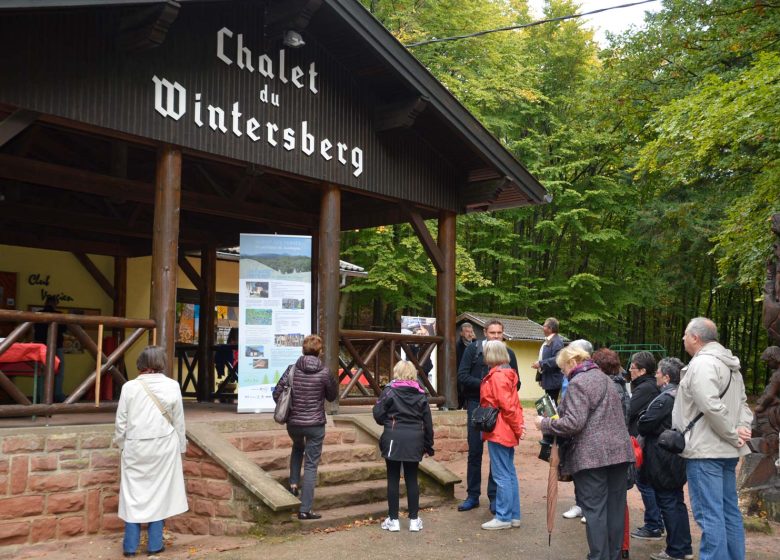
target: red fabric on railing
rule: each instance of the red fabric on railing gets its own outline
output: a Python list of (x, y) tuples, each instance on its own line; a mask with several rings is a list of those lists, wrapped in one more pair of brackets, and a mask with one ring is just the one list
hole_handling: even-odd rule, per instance
[[(46, 361), (47, 345), (39, 343), (14, 343), (7, 350), (0, 355), (0, 370), (9, 375), (32, 376), (34, 373), (34, 363), (37, 362), (41, 364), (45, 367)], [(60, 360), (55, 356), (54, 360), (55, 364), (55, 373), (59, 374), (59, 364)], [(43, 369), (39, 368), (39, 375), (43, 373)]]

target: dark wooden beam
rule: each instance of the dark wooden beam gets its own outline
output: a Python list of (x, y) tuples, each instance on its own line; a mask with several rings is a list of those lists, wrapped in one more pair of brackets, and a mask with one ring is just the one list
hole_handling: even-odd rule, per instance
[(38, 118), (39, 113), (32, 111), (21, 109), (11, 114), (0, 123), (0, 148), (30, 126)]
[(332, 375), (337, 375), (339, 364), (339, 320), (338, 315), (340, 287), (340, 268), (339, 264), (340, 250), (341, 192), (338, 186), (334, 184), (326, 184), (322, 194), (321, 203), (319, 235), (318, 284), (318, 331), (323, 340), (323, 361), (330, 370)]
[(241, 202), (245, 200), (255, 183), (256, 176), (248, 174), (240, 180), (230, 198), (236, 202)]
[(127, 52), (136, 52), (150, 49), (161, 45), (165, 39), (170, 26), (177, 18), (180, 6), (178, 2), (171, 0), (163, 0), (158, 4), (142, 7), (126, 11), (121, 21), (117, 41), (119, 48)]
[(423, 218), (417, 210), (409, 207), (403, 207), (408, 216), (409, 222), (437, 271), (440, 273), (445, 270), (445, 259), (442, 252), (436, 243), (427, 227)]
[(445, 407), (452, 409), (457, 409), (456, 340), (455, 330), (456, 308), (456, 286), (455, 269), (456, 261), (455, 257), (456, 247), (456, 214), (452, 212), (441, 211), (439, 219), (438, 228), (438, 246), (444, 258), (444, 269), (437, 274), (437, 286), (436, 311), (438, 334), (445, 338), (437, 347), (437, 392), (445, 397)]
[(178, 263), (179, 267), (184, 273), (193, 285), (197, 291), (202, 292), (203, 290), (203, 283), (201, 277), (183, 253), (180, 252), (178, 256)]
[(150, 313), (157, 326), (157, 345), (165, 349), (169, 376), (173, 375), (175, 336), (175, 319), (179, 225), (179, 219), (181, 207), (181, 174), (182, 156), (181, 151), (171, 146), (165, 146), (159, 151), (155, 183), (155, 204)]
[(103, 274), (89, 257), (88, 255), (80, 252), (71, 252), (74, 256), (93, 278), (108, 296), (113, 300), (116, 296), (115, 290), (112, 284)]
[[(113, 316), (118, 317), (125, 317), (127, 314), (127, 257), (114, 257), (114, 276), (113, 280), (116, 295), (113, 301)], [(125, 329), (114, 328), (112, 333), (116, 341), (117, 345), (121, 345), (125, 338)], [(117, 365), (120, 371), (126, 376), (126, 367), (123, 356)]]
[(215, 342), (215, 317), (217, 262), (216, 255), (216, 248), (212, 246), (204, 246), (201, 250), (201, 274), (199, 329), (197, 396), (199, 402), (209, 402), (214, 388), (214, 353), (212, 349)]
[(413, 127), (417, 118), (424, 111), (428, 104), (427, 98), (423, 97), (418, 97), (379, 107), (375, 109), (374, 118), (374, 127), (377, 132), (383, 132), (400, 129), (408, 129)]
[[(43, 226), (55, 225), (66, 230), (95, 232), (115, 236), (148, 239), (152, 237), (152, 226), (146, 223), (142, 223), (134, 228), (128, 228), (119, 220), (96, 215), (34, 205), (3, 202), (0, 206), (0, 217), (4, 221), (27, 224), (37, 224)], [(185, 242), (200, 244), (207, 242), (214, 238), (209, 232), (197, 231), (193, 228), (182, 232), (181, 237)], [(72, 251), (72, 246), (67, 249)]]
[[(152, 186), (143, 182), (120, 178), (65, 166), (22, 158), (0, 153), (0, 178), (13, 180), (77, 192), (116, 198), (148, 204), (154, 204), (154, 190)], [(301, 225), (316, 223), (317, 215), (300, 210), (292, 210), (260, 204), (249, 204), (212, 195), (205, 195), (184, 191), (182, 195), (181, 209), (198, 213), (220, 216), (256, 223), (268, 223), (285, 226), (297, 230), (308, 230), (307, 226)]]
[[(4, 227), (0, 229), (0, 243), (8, 245), (64, 251), (70, 252), (74, 249), (85, 253), (115, 256), (132, 257), (148, 254), (150, 245), (142, 244), (133, 244), (125, 242), (115, 243), (87, 240), (70, 237), (65, 237), (32, 231), (27, 232), (17, 229), (10, 231), (9, 223), (15, 223), (4, 220)], [(26, 223), (21, 217), (15, 224), (23, 225)]]

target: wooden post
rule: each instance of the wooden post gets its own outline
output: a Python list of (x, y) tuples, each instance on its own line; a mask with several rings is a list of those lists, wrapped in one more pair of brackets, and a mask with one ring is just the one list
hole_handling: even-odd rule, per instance
[[(340, 249), (341, 195), (339, 187), (333, 184), (326, 184), (322, 195), (321, 204), (318, 246), (319, 250), (318, 267), (318, 331), (323, 340), (324, 351), (323, 361), (333, 374), (338, 376), (339, 326), (338, 308), (340, 287), (339, 266)], [(337, 401), (330, 409), (334, 414), (338, 409)]]
[[(113, 304), (113, 316), (118, 317), (126, 317), (127, 313), (127, 257), (114, 257), (114, 276), (113, 280), (115, 296)], [(118, 347), (126, 338), (125, 328), (114, 328), (112, 332)], [(127, 377), (124, 356), (117, 365), (118, 369)], [(114, 395), (118, 394), (115, 386)]]
[(95, 406), (99, 408), (100, 401), (100, 397), (102, 361), (103, 352), (102, 348), (103, 334), (103, 326), (101, 323), (98, 327), (97, 347), (96, 364), (96, 369), (95, 386), (94, 390), (95, 394)]
[(438, 246), (443, 256), (445, 269), (437, 274), (437, 291), (436, 310), (438, 334), (444, 337), (444, 341), (437, 348), (437, 392), (446, 398), (445, 404), (446, 408), (457, 409), (456, 337), (455, 332), (456, 307), (455, 294), (456, 287), (455, 276), (456, 229), (456, 214), (452, 212), (440, 211), (438, 225)]
[(43, 403), (50, 405), (54, 403), (54, 388), (55, 362), (57, 347), (57, 339), (59, 326), (55, 321), (49, 324), (47, 335), (47, 351), (45, 375), (44, 380)]
[(197, 398), (200, 403), (210, 401), (211, 395), (214, 390), (214, 353), (213, 348), (215, 341), (216, 272), (216, 247), (204, 246), (201, 249), (201, 266), (200, 275), (202, 287), (200, 294), (199, 337), (198, 360)]
[(159, 343), (165, 350), (169, 376), (174, 377), (175, 313), (177, 278), (178, 269), (177, 260), (181, 194), (181, 174), (182, 156), (181, 151), (171, 146), (166, 146), (159, 150), (155, 182), (155, 204), (153, 234), (152, 277), (150, 311), (151, 317), (156, 321)]

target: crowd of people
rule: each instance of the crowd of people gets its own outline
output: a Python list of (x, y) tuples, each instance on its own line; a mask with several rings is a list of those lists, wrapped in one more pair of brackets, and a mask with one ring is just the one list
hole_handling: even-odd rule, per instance
[[(537, 381), (555, 406), (555, 414), (536, 417), (535, 424), (542, 434), (542, 449), (558, 446), (560, 476), (573, 479), (576, 503), (563, 516), (584, 520), (590, 560), (615, 560), (628, 557), (630, 538), (666, 541), (664, 549), (651, 555), (652, 560), (688, 560), (694, 557), (684, 488), (687, 484), (694, 519), (702, 531), (699, 553), (700, 560), (742, 560), (745, 556), (744, 528), (738, 507), (735, 470), (740, 457), (748, 453), (752, 418), (737, 357), (717, 342), (717, 327), (711, 320), (701, 317), (690, 320), (682, 342), (691, 359), (687, 367), (677, 358), (656, 359), (649, 351), (632, 354), (626, 372), (617, 353), (605, 347), (595, 351), (586, 339), (564, 344), (556, 318), (544, 321), (545, 339), (533, 368), (538, 371)], [(116, 442), (122, 450), (119, 516), (126, 522), (124, 554), (136, 555), (142, 523), (148, 523), (148, 552), (161, 551), (164, 519), (187, 510), (180, 454), (186, 450), (181, 396), (177, 383), (166, 376), (165, 352), (157, 347), (147, 347), (138, 359), (139, 377), (123, 386), (116, 418)], [(480, 507), (482, 461), (485, 441), (490, 459), (487, 493), (492, 519), (481, 525), (486, 531), (521, 527), (519, 482), (514, 460), (515, 449), (525, 434), (516, 356), (504, 342), (504, 325), (496, 319), (484, 325), (485, 340), (477, 340), (472, 325), (463, 324), (457, 348), (459, 401), (466, 412), (468, 429), (467, 494), (457, 511), (465, 512)], [(407, 493), (409, 530), (416, 533), (424, 528), (419, 513), (418, 468), (424, 456), (434, 456), (434, 434), (430, 406), (415, 365), (401, 359), (373, 408), (373, 418), (384, 428), (378, 445), (386, 463), (388, 514), (380, 528), (392, 532), (400, 531), (399, 486), (402, 471)], [(292, 442), (288, 490), (302, 499), (298, 519), (308, 520), (322, 517), (311, 510), (326, 426), (324, 402), (337, 398), (336, 378), (321, 361), (322, 339), (314, 334), (304, 338), (301, 357), (287, 369), (272, 393), (276, 401), (287, 386), (293, 387), (287, 429)], [(635, 485), (644, 503), (644, 523), (629, 533), (627, 492)], [(671, 428), (683, 434), (685, 443), (682, 453), (672, 451), (661, 441)], [(641, 448), (642, 464), (638, 469), (637, 447)]]

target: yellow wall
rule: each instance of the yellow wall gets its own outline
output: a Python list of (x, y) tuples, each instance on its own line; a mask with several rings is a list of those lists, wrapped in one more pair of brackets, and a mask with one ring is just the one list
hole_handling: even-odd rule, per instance
[[(27, 311), (30, 305), (43, 305), (46, 296), (42, 291), (61, 296), (60, 305), (66, 307), (93, 308), (100, 309), (101, 315), (111, 315), (113, 310), (113, 302), (71, 253), (67, 252), (43, 250), (12, 246), (0, 245), (0, 270), (17, 273), (17, 286), (16, 309)], [(66, 393), (71, 391), (86, 378), (88, 374), (94, 370), (95, 361), (87, 351), (79, 354), (66, 354), (65, 359), (65, 372), (64, 389)], [(113, 282), (113, 258), (95, 255), (89, 256), (108, 281)], [(22, 390), (31, 393), (31, 379), (17, 377), (16, 382)], [(30, 275), (37, 275), (41, 279), (48, 279), (48, 286), (30, 284)]]
[(517, 360), (520, 378), (522, 383), (519, 395), (522, 400), (537, 399), (543, 395), (543, 391), (539, 384), (535, 381), (536, 370), (531, 368), (531, 364), (538, 360), (539, 349), (541, 345), (541, 341), (507, 341), (507, 345), (514, 351)]

